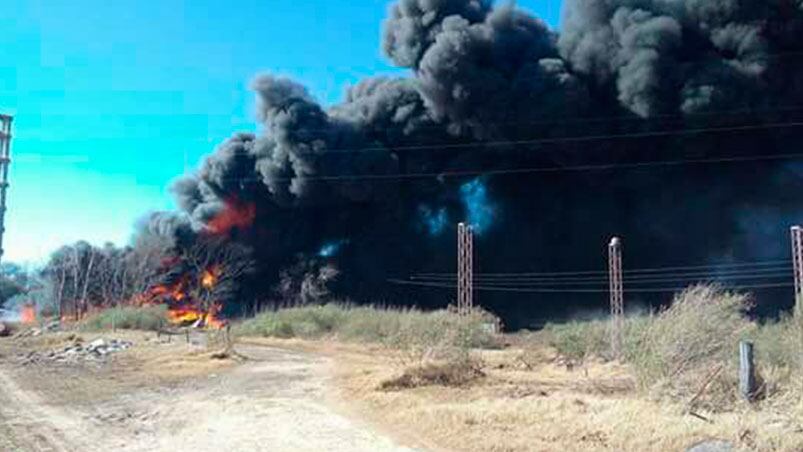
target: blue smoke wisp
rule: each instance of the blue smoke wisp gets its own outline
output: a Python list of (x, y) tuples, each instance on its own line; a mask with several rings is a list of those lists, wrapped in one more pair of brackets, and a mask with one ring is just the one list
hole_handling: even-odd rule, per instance
[(481, 234), (487, 230), (492, 224), (495, 214), (495, 210), (489, 199), (485, 183), (480, 179), (476, 179), (461, 186), (460, 191), (462, 201), (465, 207), (467, 218), (467, 222), (473, 226), (476, 233)]

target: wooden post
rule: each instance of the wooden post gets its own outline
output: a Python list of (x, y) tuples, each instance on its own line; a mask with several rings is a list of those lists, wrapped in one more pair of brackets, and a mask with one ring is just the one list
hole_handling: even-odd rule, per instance
[(742, 341), (740, 344), (740, 356), (739, 379), (739, 387), (741, 395), (747, 400), (751, 401), (754, 399), (756, 391), (756, 385), (753, 355), (753, 343), (746, 341)]

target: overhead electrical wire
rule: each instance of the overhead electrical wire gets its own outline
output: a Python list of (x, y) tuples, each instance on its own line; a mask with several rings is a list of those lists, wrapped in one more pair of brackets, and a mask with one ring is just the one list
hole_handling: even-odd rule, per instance
[[(792, 287), (791, 283), (776, 282), (780, 279), (791, 278), (792, 269), (790, 260), (767, 260), (761, 261), (643, 268), (625, 269), (623, 281), (628, 293), (658, 293), (683, 291), (684, 287), (663, 287), (659, 285), (676, 283), (690, 285), (697, 283), (715, 283), (736, 290), (762, 289)], [(530, 293), (608, 293), (607, 270), (593, 271), (533, 272), (511, 273), (475, 273), (472, 278), (475, 290)], [(400, 285), (437, 288), (456, 288), (456, 273), (417, 273), (407, 279), (393, 279), (388, 281)], [(730, 285), (738, 281), (739, 285)]]
[[(562, 288), (535, 288), (497, 287), (478, 285), (474, 285), (472, 290), (481, 291), (514, 292), (521, 293), (574, 293), (578, 294), (609, 293), (607, 289)], [(387, 280), (390, 283), (399, 285), (449, 289), (457, 289), (457, 285), (453, 284), (433, 283), (411, 281), (391, 278)], [(746, 290), (795, 287), (793, 283), (779, 283), (775, 284), (761, 284), (734, 286), (727, 286), (727, 290)], [(682, 292), (687, 287), (662, 287), (660, 288), (645, 288), (627, 289), (626, 293), (655, 293)]]
[[(536, 125), (579, 124), (614, 122), (627, 122), (654, 123), (658, 121), (674, 119), (679, 121), (707, 117), (721, 117), (725, 115), (748, 115), (795, 112), (803, 110), (803, 105), (789, 105), (770, 108), (762, 108), (758, 109), (744, 108), (713, 110), (691, 113), (674, 113), (656, 114), (646, 118), (633, 114), (597, 116), (580, 116), (554, 119), (530, 120), (494, 121), (482, 122), (482, 126)], [(424, 124), (416, 126), (416, 129), (429, 130), (427, 129), (444, 130), (444, 124)], [(303, 128), (308, 132), (330, 132), (332, 128)], [(462, 124), (469, 128), (476, 128), (474, 124)], [(209, 137), (198, 140), (210, 141)], [(544, 114), (540, 117), (547, 118)]]
[[(717, 276), (693, 278), (661, 278), (642, 280), (632, 280), (624, 279), (623, 282), (629, 285), (643, 285), (661, 283), (670, 283), (675, 282), (679, 283), (720, 282), (751, 280), (759, 280), (759, 281), (791, 278), (791, 271), (782, 274), (762, 275), (746, 275), (726, 277)], [(553, 281), (506, 280), (478, 280), (474, 278), (475, 283), (492, 286), (497, 285), (522, 286), (536, 286), (545, 285), (568, 286), (593, 286), (608, 285), (608, 280), (582, 281), (563, 281), (559, 280)], [(418, 278), (410, 278), (410, 281), (417, 282), (448, 283), (454, 283), (456, 278), (430, 280)]]
[[(792, 260), (769, 260), (737, 263), (715, 263), (704, 265), (670, 266), (662, 267), (624, 269), (625, 274), (658, 274), (670, 272), (681, 272), (693, 274), (705, 272), (703, 271), (731, 273), (758, 271), (776, 271), (782, 269), (791, 269)], [(582, 270), (580, 271), (534, 272), (490, 273), (475, 273), (474, 277), (567, 277), (599, 275), (608, 275), (608, 270)], [(414, 274), (418, 277), (443, 276), (455, 276), (455, 273), (432, 273), (423, 272)], [(777, 268), (766, 268), (768, 267), (779, 267)]]
[[(325, 176), (304, 176), (277, 178), (271, 179), (273, 181), (334, 181), (391, 180), (477, 176), (500, 175), (511, 175), (584, 171), (599, 171), (621, 169), (632, 169), (664, 166), (662, 167), (700, 164), (726, 163), (788, 160), (803, 158), (803, 153), (790, 153), (765, 156), (748, 156), (723, 158), (677, 160), (670, 160), (615, 164), (595, 164), (571, 166), (540, 167), (491, 170), (478, 170), (408, 173)], [(222, 178), (217, 180), (226, 181), (262, 181), (262, 178), (250, 177), (243, 178)]]
[(711, 127), (673, 130), (637, 132), (614, 134), (609, 134), (516, 140), (479, 141), (473, 142), (429, 144), (394, 146), (372, 146), (361, 148), (338, 148), (330, 149), (326, 148), (319, 151), (312, 151), (296, 152), (295, 155), (310, 155), (321, 156), (339, 154), (357, 154), (371, 152), (391, 152), (421, 150), (442, 150), (470, 148), (506, 147), (520, 145), (568, 143), (630, 139), (652, 138), (670, 136), (682, 136), (709, 133), (732, 132), (794, 128), (803, 126), (803, 122), (797, 121), (790, 122), (753, 124), (736, 126)]
[[(670, 272), (666, 273), (638, 274), (630, 276), (628, 272), (624, 270), (624, 279), (634, 281), (672, 278), (679, 279), (686, 279), (720, 277), (722, 278), (746, 276), (761, 275), (767, 276), (792, 274), (792, 267), (773, 268), (738, 271), (718, 271), (683, 273)], [(607, 280), (607, 276), (557, 276), (553, 277), (545, 276), (539, 276), (533, 277), (525, 275), (511, 276), (490, 276), (481, 274), (474, 274), (474, 280), (487, 281), (520, 281), (543, 282), (559, 281), (572, 282), (582, 282)], [(411, 279), (428, 280), (452, 280), (456, 279), (456, 274), (432, 275), (423, 275), (415, 274), (410, 276)]]
[[(501, 169), (493, 170), (470, 170), (410, 173), (338, 175), (325, 176), (305, 175), (276, 178), (272, 181), (348, 181), (371, 180), (393, 180), (429, 178), (462, 177), (484, 175), (505, 175), (583, 171), (598, 171), (618, 169), (634, 169), (648, 167), (690, 165), (697, 164), (751, 162), (760, 161), (786, 160), (803, 157), (803, 153), (787, 153), (785, 154), (740, 156), (719, 158), (667, 160), (624, 163), (611, 163), (564, 166)], [(418, 145), (391, 147), (381, 146), (356, 149), (326, 149), (321, 152), (313, 152), (297, 153), (320, 156), (332, 154), (357, 153), (376, 151), (390, 151), (432, 149), (440, 150), (460, 148), (487, 148), (528, 144), (547, 144), (657, 137), (679, 135), (692, 135), (706, 133), (748, 131), (766, 129), (794, 128), (803, 126), (803, 122), (787, 122), (785, 123), (771, 123), (734, 126), (616, 134), (518, 140)], [(263, 181), (258, 177), (234, 177), (219, 179), (223, 181)]]

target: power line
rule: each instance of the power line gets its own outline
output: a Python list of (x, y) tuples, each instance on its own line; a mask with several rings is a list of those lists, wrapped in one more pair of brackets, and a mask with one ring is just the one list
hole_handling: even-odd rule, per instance
[[(655, 114), (649, 117), (640, 117), (634, 113), (614, 115), (581, 116), (556, 119), (532, 120), (492, 121), (483, 121), (481, 126), (518, 125), (543, 125), (596, 123), (621, 121), (646, 123), (669, 119), (686, 120), (698, 117), (720, 117), (724, 115), (745, 115), (803, 111), (803, 105), (791, 105), (771, 108), (763, 108), (757, 109), (745, 107), (732, 109), (710, 110), (704, 112)], [(415, 128), (425, 130), (432, 129), (443, 130), (447, 124), (438, 123), (419, 125)], [(304, 128), (303, 130), (309, 132), (330, 132), (332, 128)], [(472, 129), (478, 126), (471, 124), (463, 124)], [(546, 119), (549, 115), (539, 115), (538, 116)]]
[[(660, 273), (668, 271), (699, 270), (704, 270), (728, 272), (734, 272), (749, 271), (750, 268), (754, 268), (754, 271), (766, 271), (761, 268), (768, 267), (777, 267), (790, 268), (791, 260), (768, 260), (764, 261), (760, 261), (736, 263), (716, 263), (705, 265), (675, 266), (647, 268), (637, 268), (625, 271), (629, 274), (634, 273)], [(541, 272), (497, 273), (475, 273), (475, 277), (494, 277), (498, 276), (505, 277), (509, 276), (516, 277), (521, 276), (532, 277), (564, 277), (591, 275), (608, 275), (607, 271), (601, 270), (586, 270), (581, 271)], [(418, 273), (414, 276), (451, 276), (455, 273)]]
[[(789, 274), (793, 269), (789, 266), (781, 268), (758, 268), (750, 270), (719, 270), (686, 272), (646, 273), (627, 276), (629, 272), (625, 275), (625, 279), (637, 281), (647, 279), (678, 278), (736, 277), (747, 275), (758, 275)], [(568, 282), (599, 281), (607, 281), (607, 276), (536, 276), (518, 275), (506, 276), (484, 275), (475, 275), (474, 280), (487, 281), (528, 281), (539, 282), (562, 281)], [(454, 274), (432, 275), (417, 275), (411, 275), (410, 279), (431, 280), (451, 280), (455, 278)]]
[(791, 128), (803, 126), (803, 122), (788, 122), (786, 123), (774, 123), (721, 127), (698, 128), (681, 130), (638, 132), (630, 133), (593, 135), (573, 137), (544, 138), (524, 140), (507, 140), (464, 143), (453, 143), (395, 146), (376, 146), (361, 148), (324, 149), (319, 152), (313, 151), (296, 152), (295, 155), (309, 155), (322, 156), (336, 154), (346, 154), (376, 152), (391, 152), (417, 150), (445, 150), (465, 148), (501, 147), (532, 144), (577, 143), (582, 142), (627, 139), (654, 138), (658, 137), (692, 135), (706, 133), (731, 132)]
[[(496, 170), (470, 170), (464, 171), (380, 174), (328, 176), (308, 176), (288, 177), (272, 179), (272, 181), (349, 181), (372, 180), (393, 180), (431, 178), (464, 177), (469, 176), (512, 175), (585, 171), (601, 171), (623, 169), (636, 169), (640, 168), (678, 166), (698, 164), (731, 163), (789, 160), (803, 157), (803, 153), (790, 153), (765, 156), (751, 156), (723, 158), (680, 160), (671, 160), (617, 164), (606, 164), (571, 166), (508, 169)], [(262, 181), (263, 178), (247, 177), (249, 178), (223, 178), (218, 180), (231, 181)]]
[[(510, 292), (519, 293), (567, 293), (584, 294), (609, 293), (608, 289), (583, 289), (561, 288), (527, 288), (505, 287), (474, 286), (474, 290), (485, 291)], [(455, 290), (457, 285), (449, 284), (418, 282), (399, 279), (387, 279), (389, 283), (400, 285), (449, 289)], [(792, 283), (781, 283), (777, 284), (762, 284), (735, 286), (727, 287), (728, 290), (746, 290), (793, 287)], [(687, 289), (687, 287), (676, 287), (672, 288), (640, 288), (627, 290), (627, 293), (656, 293), (681, 292)]]
[[(710, 275), (695, 277), (667, 277), (648, 279), (630, 279), (624, 278), (624, 282), (630, 285), (639, 285), (659, 283), (678, 282), (688, 282), (690, 283), (701, 282), (747, 280), (767, 280), (785, 278), (789, 278), (791, 274), (791, 268), (790, 271), (776, 274), (752, 275), (732, 275), (728, 276), (716, 275)], [(474, 278), (478, 284), (493, 285), (530, 286), (545, 285), (571, 286), (608, 285), (608, 280), (603, 279), (583, 281), (571, 280), (529, 280), (525, 279), (513, 280), (485, 280)], [(456, 280), (452, 278), (428, 279), (410, 277), (410, 281), (416, 281), (440, 283), (450, 283)]]
[(645, 268), (629, 270), (628, 273), (653, 273), (671, 270), (671, 271), (680, 270), (712, 269), (740, 268), (751, 267), (780, 266), (791, 266), (792, 261), (788, 259), (784, 259), (780, 260), (774, 260), (751, 262), (724, 264), (703, 265), (693, 266), (659, 267), (653, 268)]
[[(689, 284), (707, 282), (724, 282), (750, 280), (762, 281), (784, 279), (789, 279), (791, 274), (791, 270), (783, 274), (769, 275), (749, 275), (726, 277), (675, 278), (662, 278), (643, 280), (629, 280), (625, 278), (623, 281), (628, 287), (661, 283), (687, 283)], [(474, 280), (479, 284), (490, 286), (515, 286), (519, 287), (542, 286), (607, 286), (609, 282), (604, 280), (596, 281), (543, 281), (511, 280), (495, 281), (491, 280), (479, 281)], [(411, 279), (411, 281), (418, 282), (445, 283), (453, 283), (455, 279), (443, 280), (429, 280)]]

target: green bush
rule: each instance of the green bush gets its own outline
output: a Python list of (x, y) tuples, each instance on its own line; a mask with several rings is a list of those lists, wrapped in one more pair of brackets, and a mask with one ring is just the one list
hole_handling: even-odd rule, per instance
[(162, 327), (168, 323), (167, 314), (167, 310), (165, 306), (150, 306), (148, 307), (121, 307), (106, 309), (89, 318), (83, 322), (82, 328), (88, 330), (124, 329), (137, 330), (155, 331)]

